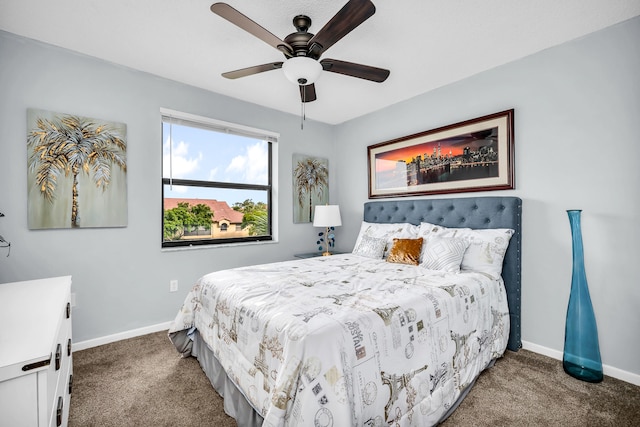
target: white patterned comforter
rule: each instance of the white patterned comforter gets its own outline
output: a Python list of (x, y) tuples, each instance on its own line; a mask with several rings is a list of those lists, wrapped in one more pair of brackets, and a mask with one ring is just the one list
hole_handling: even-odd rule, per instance
[(437, 423), (459, 396), (461, 391), (494, 359), (501, 356), (506, 348), (509, 332), (508, 306), (502, 280), (495, 281), (479, 273), (446, 274), (408, 265), (398, 264), (347, 254), (246, 267), (215, 272), (202, 277), (189, 293), (169, 332), (173, 333), (196, 327), (231, 379), (265, 420), (264, 426), (379, 426), (393, 424), (401, 426), (425, 426)]

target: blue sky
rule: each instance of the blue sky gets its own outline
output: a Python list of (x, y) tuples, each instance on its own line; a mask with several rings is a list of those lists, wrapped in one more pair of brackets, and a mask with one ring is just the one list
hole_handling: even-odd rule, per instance
[[(211, 181), (262, 184), (268, 184), (268, 143), (262, 140), (174, 124), (163, 123), (163, 177), (168, 177)], [(256, 202), (261, 201), (266, 203), (266, 192), (217, 189), (202, 189), (174, 185), (171, 190), (166, 185), (164, 197), (213, 199), (225, 201), (231, 206), (236, 202), (241, 202), (248, 198)]]

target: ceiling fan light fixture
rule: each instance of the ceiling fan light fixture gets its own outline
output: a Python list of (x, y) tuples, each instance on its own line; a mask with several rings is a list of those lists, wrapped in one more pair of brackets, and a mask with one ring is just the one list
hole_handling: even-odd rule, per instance
[(283, 72), (288, 80), (297, 85), (309, 85), (314, 83), (319, 77), (323, 69), (322, 65), (318, 61), (308, 57), (298, 56), (300, 57), (293, 57), (285, 61), (282, 66)]

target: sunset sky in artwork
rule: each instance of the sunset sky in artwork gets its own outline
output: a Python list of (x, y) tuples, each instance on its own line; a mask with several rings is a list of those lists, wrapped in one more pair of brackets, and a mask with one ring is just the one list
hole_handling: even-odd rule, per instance
[[(423, 157), (425, 154), (429, 156), (433, 153), (434, 147), (437, 147), (437, 142), (432, 142), (399, 149), (383, 153), (377, 154), (376, 159), (399, 161), (397, 160), (404, 160), (408, 162), (419, 155)], [(461, 155), (464, 147), (457, 147), (450, 145), (444, 145), (442, 140), (441, 142), (441, 152), (446, 156), (450, 151), (452, 156)]]
[[(470, 147), (472, 151), (483, 145), (487, 145), (491, 141), (483, 138), (489, 136), (486, 129), (485, 131), (480, 132), (460, 135), (435, 141), (427, 142), (423, 144), (414, 145), (380, 153), (375, 154), (375, 160), (387, 160), (395, 162), (403, 160), (407, 163), (419, 155), (424, 157), (424, 155), (431, 156), (435, 148), (440, 142), (441, 153), (446, 156), (450, 154), (454, 156), (462, 155), (465, 147)], [(391, 164), (387, 162), (378, 162), (375, 169), (381, 170), (388, 169)], [(492, 129), (488, 133), (491, 134)]]

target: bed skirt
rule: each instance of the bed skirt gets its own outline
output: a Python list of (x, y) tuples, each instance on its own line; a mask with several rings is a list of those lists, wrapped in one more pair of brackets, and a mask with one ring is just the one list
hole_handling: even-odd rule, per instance
[[(226, 414), (235, 419), (238, 426), (249, 427), (260, 427), (263, 423), (263, 417), (249, 403), (243, 394), (226, 374), (213, 352), (202, 338), (196, 329), (191, 329), (188, 334), (185, 330), (170, 334), (170, 339), (179, 352), (185, 357), (192, 356), (196, 358), (213, 387), (224, 400), (223, 408)], [(462, 392), (457, 400), (442, 417), (438, 424), (447, 419), (456, 409), (467, 395), (475, 383), (475, 378)], [(492, 367), (495, 363), (495, 359), (489, 363), (486, 369)]]
[[(201, 337), (197, 330), (188, 336), (183, 330), (177, 333), (170, 338), (176, 345), (176, 341), (182, 341), (184, 345), (183, 348), (190, 347), (190, 354), (197, 359), (200, 365), (213, 387), (220, 395), (223, 399), (223, 408), (226, 414), (230, 416), (236, 420), (238, 426), (259, 427), (263, 425), (263, 417), (259, 415), (229, 377), (226, 374), (224, 370), (212, 351)], [(187, 354), (183, 351), (183, 355)]]

